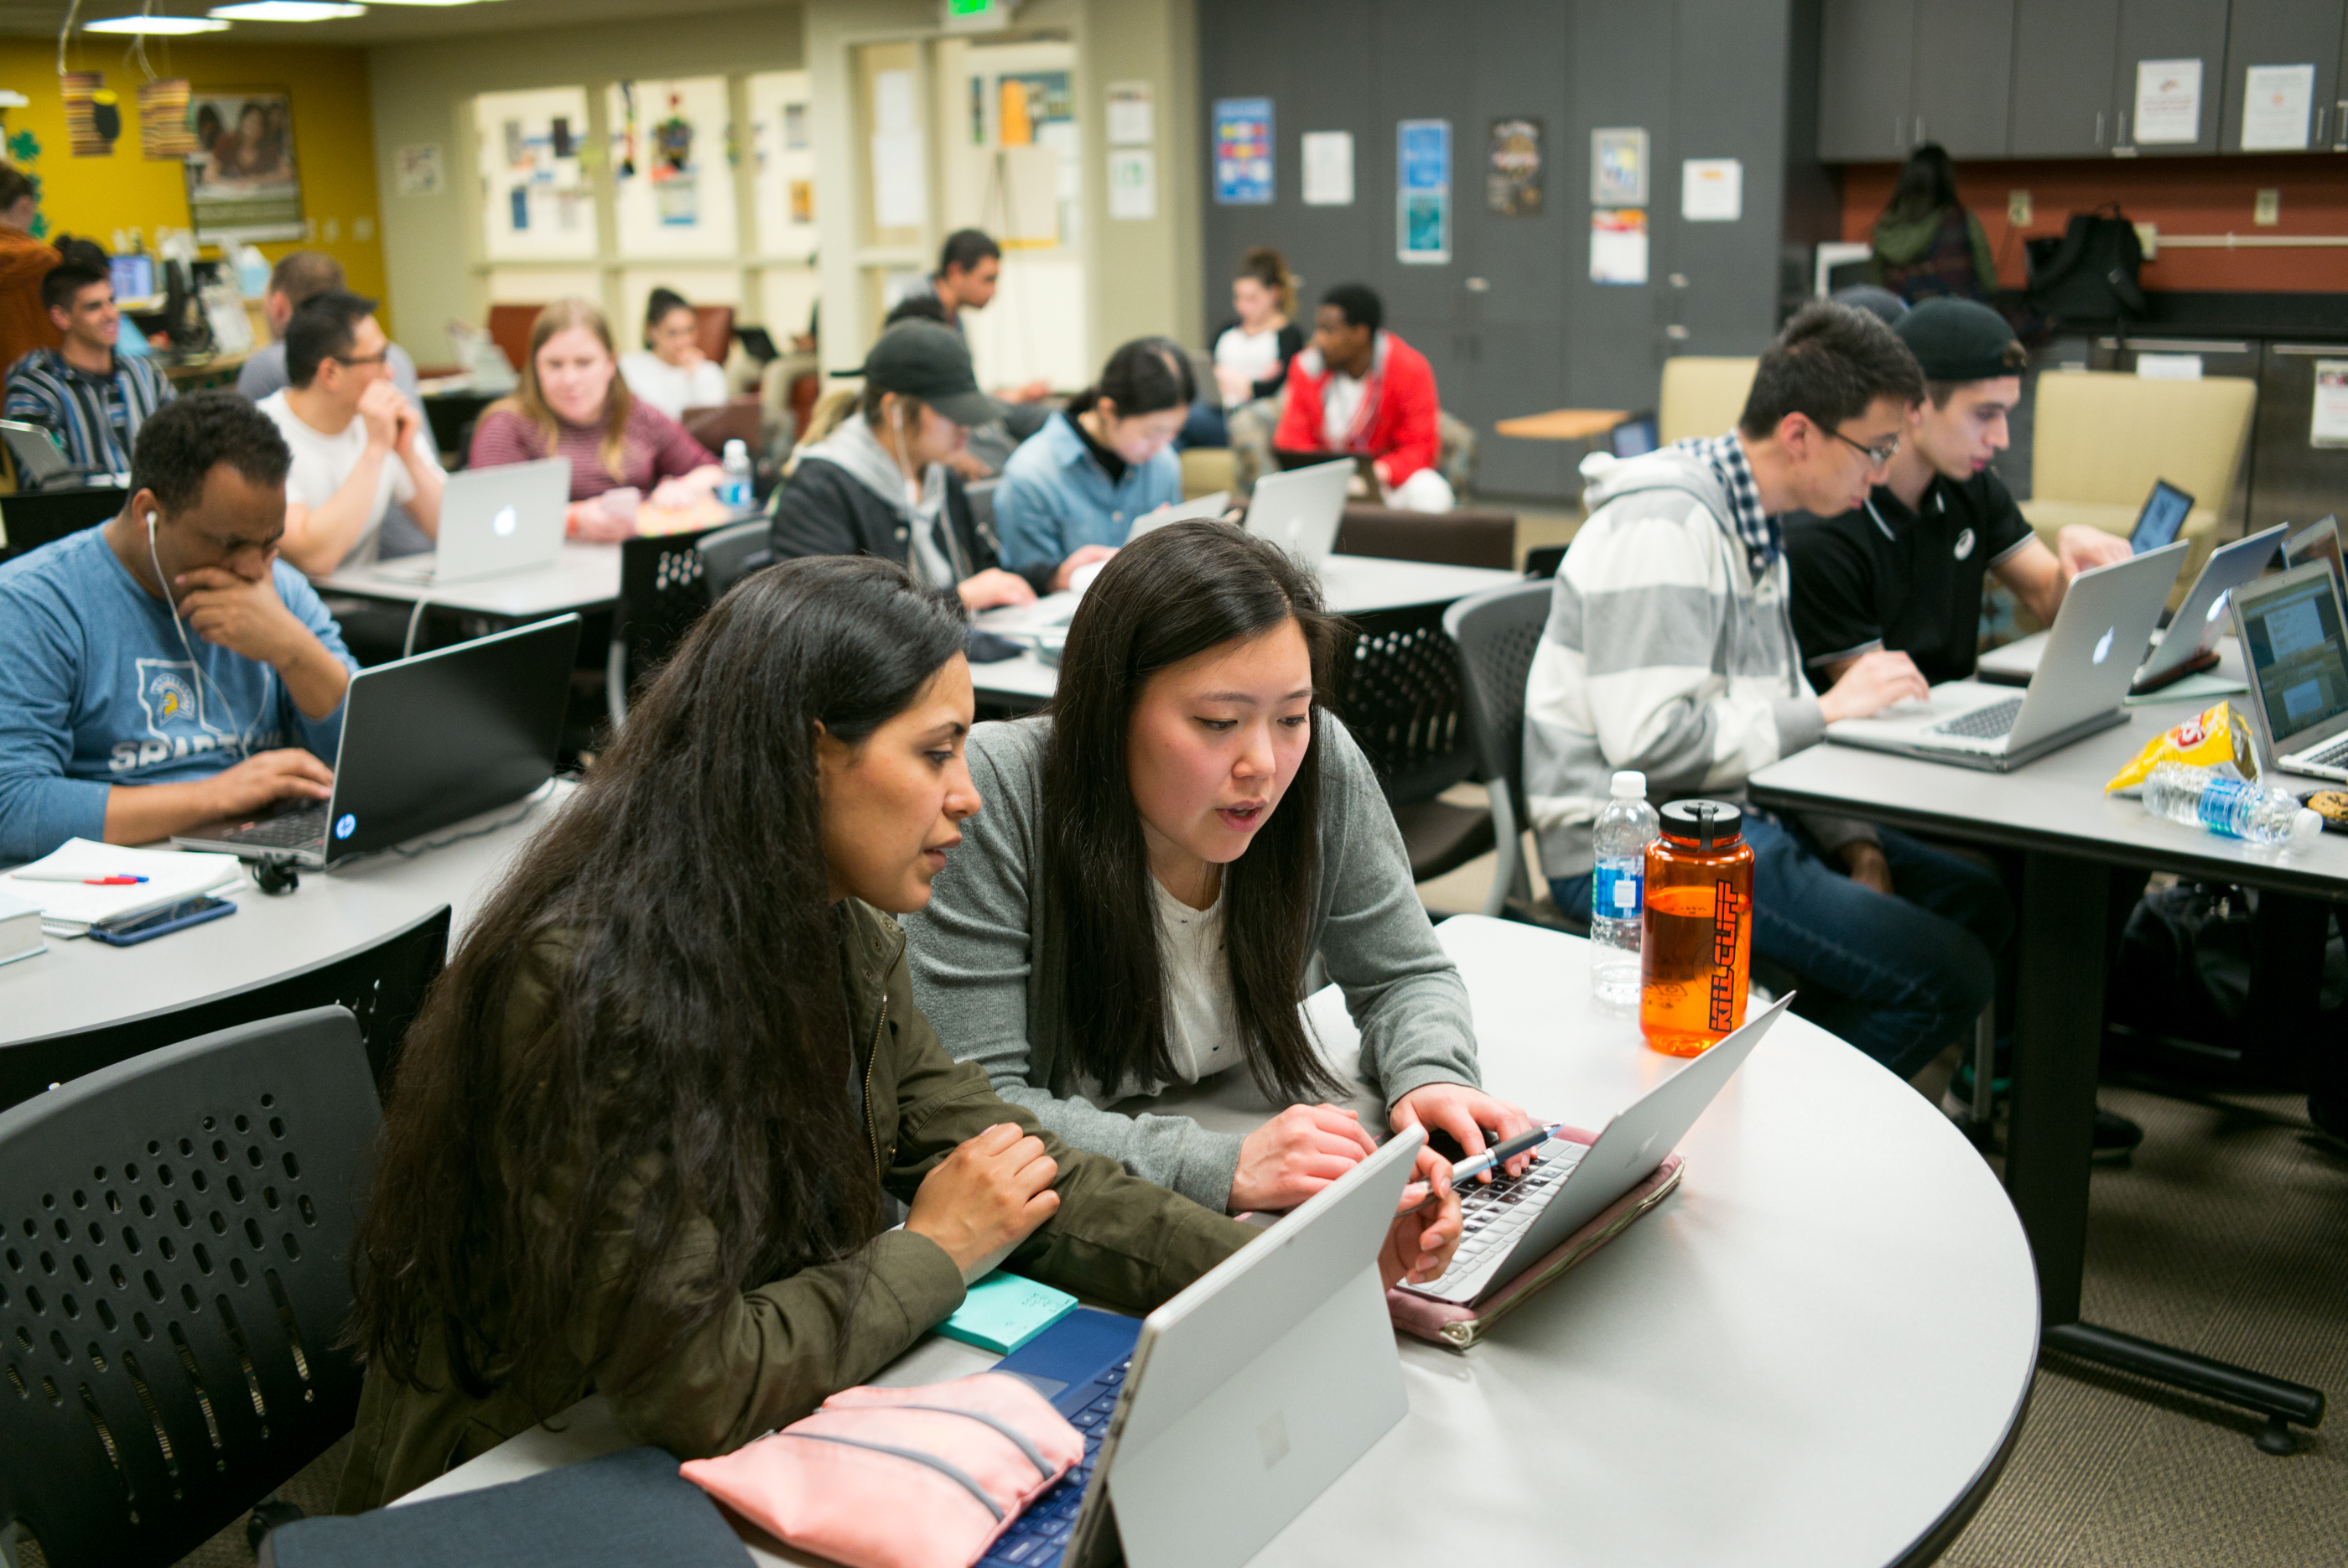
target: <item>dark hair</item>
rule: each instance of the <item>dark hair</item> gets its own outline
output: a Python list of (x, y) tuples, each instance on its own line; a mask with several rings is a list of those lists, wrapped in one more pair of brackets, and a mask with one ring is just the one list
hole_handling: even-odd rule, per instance
[(925, 290), (901, 298), (883, 317), (882, 330), (904, 320), (920, 319), (949, 324), (943, 303), (932, 290)]
[(198, 503), (211, 468), (225, 462), (253, 485), (282, 485), (290, 468), (291, 453), (276, 424), (250, 400), (228, 388), (213, 388), (189, 393), (164, 404), (140, 424), (132, 453), (130, 490), (148, 490), (174, 513)]
[(298, 388), (309, 387), (324, 361), (347, 354), (355, 345), (355, 326), (376, 310), (378, 302), (336, 288), (311, 296), (294, 312), (284, 333), (285, 362), (290, 384)]
[(1918, 147), (1908, 158), (1879, 222), (1903, 223), (1915, 222), (1960, 204), (1952, 161), (1941, 145), (1928, 142)]
[[(573, 1354), (570, 1320), (594, 1277), (615, 1207), (633, 1207), (623, 1278), (664, 1288), (623, 1291), (592, 1364), (602, 1387), (623, 1392), (711, 1321), (739, 1291), (852, 1253), (880, 1223), (879, 1173), (849, 1082), (853, 1047), (821, 839), (815, 727), (856, 743), (906, 707), (963, 645), (962, 616), (949, 596), (923, 595), (901, 568), (864, 556), (794, 559), (747, 577), (703, 617), (630, 710), (627, 726), (476, 918), (409, 1032), (387, 1097), (374, 1188), (355, 1246), (352, 1341), (394, 1378), (417, 1385), (438, 1336), (458, 1385), (478, 1398), (490, 1388), (493, 1366), (530, 1400), (552, 1399)], [(546, 987), (545, 1013), (520, 1018), (509, 1010), (519, 983), (535, 972)]]
[[(1317, 584), (1279, 548), (1219, 521), (1194, 521), (1163, 527), (1119, 551), (1082, 597), (1067, 634), (1043, 763), (1041, 896), (1049, 918), (1066, 937), (1066, 972), (1042, 979), (1060, 988), (1078, 1062), (1115, 1095), (1129, 1084), (1172, 1078), (1151, 874), (1127, 764), (1128, 724), (1150, 676), (1207, 650), (1296, 622), (1309, 648), (1317, 707), (1328, 696), (1339, 623), (1323, 610)], [(1297, 1007), (1306, 961), (1305, 936), (1319, 870), (1321, 724), (1314, 714), (1315, 740), (1291, 786), (1246, 852), (1224, 869), (1225, 949), (1237, 1017), (1251, 1075), (1266, 1095), (1292, 1101), (1341, 1092), (1304, 1030)]]
[(1253, 246), (1245, 253), (1235, 277), (1251, 279), (1274, 294), (1282, 315), (1293, 317), (1295, 306), (1295, 280), (1282, 253), (1269, 246)]
[(0, 209), (10, 208), (26, 197), (36, 194), (36, 183), (33, 176), (12, 162), (0, 161)]
[(1761, 357), (1737, 428), (1755, 439), (1769, 437), (1787, 415), (1798, 412), (1828, 431), (1863, 414), (1878, 397), (1894, 397), (1912, 406), (1925, 396), (1921, 373), (1910, 351), (1889, 325), (1869, 312), (1818, 300), (1804, 307), (1786, 326)]
[(62, 232), (51, 242), (66, 263), (98, 270), (111, 277), (111, 258), (102, 245), (89, 238)]
[(283, 294), (291, 306), (297, 307), (316, 295), (345, 287), (345, 275), (342, 263), (333, 257), (317, 252), (294, 251), (280, 258), (273, 268), (267, 292)]
[(1322, 304), (1337, 307), (1349, 326), (1368, 326), (1374, 333), (1383, 325), (1383, 305), (1379, 296), (1365, 284), (1341, 284), (1329, 288), (1322, 296)]
[(67, 260), (50, 269), (44, 276), (41, 287), (41, 298), (46, 310), (71, 310), (80, 291), (94, 284), (111, 283), (110, 268), (88, 265), (86, 261), (76, 258)]
[(691, 304), (678, 292), (664, 286), (654, 288), (648, 296), (644, 322), (644, 329), (648, 343), (650, 333), (676, 310), (693, 310)]
[(938, 268), (940, 276), (953, 267), (969, 272), (984, 259), (1000, 257), (1000, 249), (996, 242), (983, 231), (972, 227), (951, 232), (942, 246)]
[(1188, 405), (1197, 399), (1196, 379), (1188, 356), (1180, 346), (1161, 336), (1134, 339), (1119, 346), (1110, 356), (1094, 385), (1069, 400), (1071, 411), (1091, 410), (1104, 397), (1111, 403), (1117, 418), (1128, 418)]

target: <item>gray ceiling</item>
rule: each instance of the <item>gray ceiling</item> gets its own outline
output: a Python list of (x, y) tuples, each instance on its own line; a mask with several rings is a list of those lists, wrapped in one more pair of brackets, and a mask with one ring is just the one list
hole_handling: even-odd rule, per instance
[[(238, 22), (227, 32), (197, 36), (192, 43), (252, 42), (366, 45), (559, 27), (588, 23), (733, 11), (789, 9), (777, 0), (486, 0), (482, 3), (450, 6), (375, 5), (362, 16), (304, 24), (273, 25)], [(0, 33), (54, 36), (67, 13), (67, 0), (0, 0)], [(135, 41), (130, 37), (77, 32), (73, 42), (77, 61), (125, 50)], [(83, 0), (79, 16), (82, 21), (140, 12), (142, 0)], [(221, 0), (156, 0), (155, 13), (201, 15)], [(147, 46), (150, 61), (161, 69), (166, 39), (155, 38)]]

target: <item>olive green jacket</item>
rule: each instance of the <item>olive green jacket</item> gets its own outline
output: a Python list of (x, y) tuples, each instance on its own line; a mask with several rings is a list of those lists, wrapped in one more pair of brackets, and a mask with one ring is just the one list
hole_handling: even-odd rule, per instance
[[(894, 921), (851, 899), (842, 908), (843, 968), (857, 1038), (867, 1130), (884, 1190), (909, 1202), (924, 1174), (958, 1145), (992, 1125), (1012, 1121), (1042, 1137), (1057, 1167), (1058, 1212), (1012, 1253), (1008, 1267), (1113, 1307), (1147, 1311), (1198, 1277), (1259, 1233), (1126, 1173), (1113, 1159), (1073, 1150), (1039, 1127), (1032, 1112), (997, 1098), (981, 1068), (951, 1059), (913, 1000), (902, 931)], [(653, 1373), (611, 1397), (614, 1418), (627, 1435), (687, 1458), (724, 1453), (808, 1413), (831, 1393), (870, 1378), (956, 1308), (965, 1294), (957, 1265), (930, 1239), (901, 1229), (883, 1232), (846, 1260), (751, 1284)], [(582, 1295), (568, 1331), (577, 1372), (561, 1396), (535, 1407), (509, 1384), (477, 1400), (457, 1386), (437, 1338), (421, 1348), (418, 1388), (369, 1367), (337, 1508), (347, 1513), (385, 1503), (560, 1411), (597, 1387), (597, 1370), (611, 1360), (604, 1335), (623, 1282), (630, 1282), (631, 1210), (621, 1202), (604, 1222), (606, 1268)], [(541, 1020), (560, 975), (560, 956), (526, 974), (507, 1013), (510, 1037)], [(663, 1289), (659, 1277), (633, 1282), (637, 1289)], [(675, 1274), (690, 1279), (690, 1260), (672, 1265)]]

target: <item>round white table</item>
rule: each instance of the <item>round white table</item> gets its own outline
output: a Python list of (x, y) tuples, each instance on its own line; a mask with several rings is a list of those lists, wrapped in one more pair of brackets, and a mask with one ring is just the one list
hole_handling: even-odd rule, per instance
[[(2016, 1433), (2037, 1355), (2037, 1295), (2029, 1252), (2010, 1202), (1978, 1154), (1929, 1102), (1866, 1057), (1797, 1016), (1778, 1023), (1681, 1145), (1687, 1165), (1680, 1191), (1594, 1256), (1531, 1297), (1465, 1354), (1400, 1339), (1410, 1414), (1258, 1555), (1265, 1565), (1474, 1559), (1717, 1568), (1729, 1564), (1869, 1565), (1928, 1561), (1952, 1539), (1993, 1481)], [(1437, 928), (1471, 993), (1488, 1086), (1543, 1117), (1592, 1128), (1681, 1064), (1644, 1049), (1632, 1021), (1593, 1014), (1585, 941), (1520, 924), (1461, 915)], [(558, 1432), (534, 1429), (411, 1495), (411, 1501), (505, 1481), (625, 1444), (593, 1398)], [(1223, 1081), (1160, 1104), (1224, 1128), (1251, 1127), (1266, 1109), (1243, 1081)], [(891, 1368), (884, 1382), (929, 1382), (978, 1369), (994, 1357), (933, 1336)], [(1349, 1062), (1357, 1037), (1334, 988), (1306, 1004), (1325, 1049)], [(750, 1543), (758, 1563), (806, 1562), (762, 1539)]]

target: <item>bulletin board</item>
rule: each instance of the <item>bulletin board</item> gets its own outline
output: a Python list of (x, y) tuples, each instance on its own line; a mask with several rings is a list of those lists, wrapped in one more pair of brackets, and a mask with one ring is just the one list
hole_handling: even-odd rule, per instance
[(693, 78), (623, 81), (610, 87), (607, 108), (618, 246), (623, 257), (731, 258), (738, 253), (739, 239), (727, 85), (722, 75)]
[(747, 78), (750, 143), (755, 162), (757, 249), (766, 256), (812, 257), (817, 245), (816, 165), (810, 129), (811, 96), (808, 72), (788, 71), (755, 74)]
[(560, 88), (480, 95), (475, 101), (478, 157), (484, 194), (485, 253), (489, 260), (592, 260), (598, 253), (593, 192), (582, 174), (581, 156), (588, 140), (588, 100), (584, 88)]

